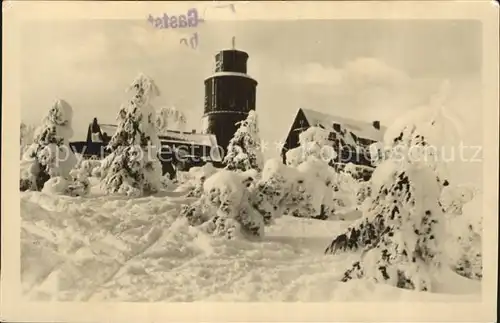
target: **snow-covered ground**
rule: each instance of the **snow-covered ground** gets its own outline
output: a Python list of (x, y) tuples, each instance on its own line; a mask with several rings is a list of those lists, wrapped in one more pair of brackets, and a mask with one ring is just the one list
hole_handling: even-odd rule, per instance
[(414, 300), (419, 301), (476, 301), (481, 299), (481, 282), (463, 278), (448, 270), (438, 279), (438, 288), (434, 293), (405, 290), (365, 280), (352, 280), (343, 284), (339, 279), (356, 254), (324, 255), (323, 251), (335, 235), (348, 225), (350, 221), (325, 221), (285, 216), (277, 220), (275, 225), (266, 228), (266, 235), (259, 241), (217, 239), (190, 226), (179, 216), (181, 205), (191, 201), (178, 192), (168, 192), (145, 198), (110, 197), (95, 191), (88, 197), (79, 198), (51, 195), (38, 192), (21, 192), (22, 287), (24, 295), (31, 300), (53, 300), (92, 301), (97, 300), (150, 302), (157, 301), (372, 301)]

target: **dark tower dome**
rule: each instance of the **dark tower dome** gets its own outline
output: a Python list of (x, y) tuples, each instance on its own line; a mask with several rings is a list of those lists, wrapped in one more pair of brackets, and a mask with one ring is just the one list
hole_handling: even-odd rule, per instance
[(223, 50), (215, 55), (216, 63), (215, 73), (205, 79), (205, 96), (202, 132), (216, 135), (218, 145), (223, 148), (225, 153), (229, 142), (235, 133), (238, 127), (236, 124), (246, 118), (250, 110), (255, 110), (256, 106), (256, 91), (257, 81), (247, 74), (247, 61), (249, 57), (246, 52), (234, 49), (234, 37), (233, 40), (233, 49)]

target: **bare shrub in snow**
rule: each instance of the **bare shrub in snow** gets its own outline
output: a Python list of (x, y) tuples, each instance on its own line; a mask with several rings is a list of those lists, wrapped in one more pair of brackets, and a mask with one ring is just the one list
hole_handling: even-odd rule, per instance
[(126, 106), (121, 108), (118, 114), (118, 127), (108, 146), (111, 152), (103, 161), (101, 167), (96, 173), (100, 173), (102, 187), (105, 192), (123, 194), (130, 196), (137, 196), (154, 193), (161, 189), (161, 179), (162, 171), (161, 164), (158, 158), (158, 150), (160, 146), (160, 142), (156, 132), (155, 123), (155, 111), (149, 101), (160, 94), (154, 82), (147, 76), (140, 74), (134, 81), (130, 87), (135, 92), (133, 98)]
[(482, 219), (481, 215), (482, 207), (482, 198), (476, 196), (478, 193), (475, 188), (467, 185), (447, 186), (441, 197), (441, 202), (446, 213), (448, 230), (448, 237), (446, 247), (446, 254), (449, 258), (449, 262), (453, 270), (459, 274), (465, 277), (478, 280), (482, 279)]
[(243, 176), (240, 174), (225, 170), (221, 170), (205, 180), (202, 196), (192, 204), (183, 208), (182, 215), (186, 217), (191, 225), (199, 226), (205, 231), (210, 234), (226, 238), (231, 240), (240, 237), (257, 237), (263, 235), (263, 229), (264, 223), (261, 215), (253, 209), (249, 202), (249, 193), (244, 182), (248, 180), (248, 176)]
[(71, 107), (65, 100), (57, 100), (49, 111), (47, 116), (43, 119), (41, 125), (36, 129), (34, 140), (25, 151), (21, 159), (20, 190), (42, 190), (45, 183), (51, 178), (60, 176), (68, 179), (70, 171), (76, 163), (76, 158), (69, 146), (69, 138), (73, 136), (72, 121), (72, 116), (73, 112)]
[(252, 169), (261, 170), (263, 166), (263, 159), (260, 144), (261, 144), (260, 140), (256, 111), (250, 111), (246, 119), (239, 123), (239, 127), (233, 137), (230, 141), (228, 146), (226, 155), (223, 161), (226, 166), (225, 168), (229, 170), (234, 170), (245, 171)]
[(164, 133), (168, 130), (173, 130), (184, 131), (187, 121), (185, 114), (174, 107), (163, 107), (157, 111), (155, 121), (155, 125), (158, 132), (160, 134)]

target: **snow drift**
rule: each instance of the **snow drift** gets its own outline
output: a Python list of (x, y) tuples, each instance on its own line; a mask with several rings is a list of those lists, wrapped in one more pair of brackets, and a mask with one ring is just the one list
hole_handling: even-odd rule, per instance
[(275, 225), (267, 228), (265, 236), (259, 243), (242, 239), (230, 241), (213, 237), (198, 228), (189, 226), (187, 220), (177, 217), (186, 198), (146, 197), (131, 200), (120, 196), (97, 196), (81, 198), (48, 195), (40, 192), (23, 192), (21, 196), (21, 273), (23, 293), (29, 300), (84, 301), (180, 302), (201, 301), (304, 301), (472, 301), (480, 299), (480, 283), (458, 276), (444, 275), (434, 293), (420, 293), (362, 280), (343, 283), (339, 281), (345, 265), (353, 260), (351, 255), (323, 256), (323, 247), (334, 235), (341, 232), (348, 223), (340, 221), (319, 221), (305, 218), (285, 217), (277, 219)]

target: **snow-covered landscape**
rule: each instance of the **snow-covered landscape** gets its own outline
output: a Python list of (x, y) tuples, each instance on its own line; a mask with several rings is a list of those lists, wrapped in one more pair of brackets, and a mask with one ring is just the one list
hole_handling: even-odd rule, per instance
[[(20, 118), (4, 122), (3, 142), (15, 168), (2, 161), (2, 207), (6, 254), (2, 260), (2, 319), (34, 320), (40, 311), (51, 321), (81, 320), (111, 322), (121, 316), (130, 321), (180, 321), (182, 314), (206, 322), (226, 316), (237, 322), (257, 317), (267, 321), (383, 321), (414, 321), (440, 317), (455, 321), (492, 316), (496, 244), (492, 240), (497, 207), (492, 192), (499, 157), (490, 114), (486, 88), (493, 84), (486, 76), (483, 42), (487, 25), (476, 19), (428, 19), (421, 9), (418, 20), (399, 13), (396, 4), (358, 16), (343, 11), (352, 3), (314, 8), (303, 2), (249, 2), (204, 9), (203, 4), (176, 2), (129, 2), (126, 19), (115, 10), (110, 17), (93, 4), (76, 19), (27, 19), (10, 47), (19, 48), (19, 64), (5, 64), (13, 78), (5, 83), (20, 89), (4, 91), (17, 98), (4, 106), (20, 110)], [(193, 7), (204, 22), (187, 28), (155, 28), (147, 19), (185, 12)], [(198, 35), (195, 48), (182, 43), (194, 34)], [(322, 19), (311, 16), (312, 10), (326, 13)]]
[(257, 114), (251, 111), (230, 142), (224, 168), (215, 168), (210, 163), (181, 173), (174, 179), (162, 174), (158, 158), (158, 125), (151, 100), (160, 93), (154, 81), (142, 73), (130, 84), (134, 99), (118, 111), (118, 127), (108, 146), (111, 152), (102, 160), (87, 160), (67, 147), (72, 131), (72, 107), (63, 100), (57, 100), (35, 132), (22, 124), (21, 150), (25, 153), (21, 159), (21, 266), (23, 293), (30, 300), (94, 301), (99, 300), (128, 301), (356, 301), (364, 300), (476, 301), (481, 299), (482, 260), (481, 189), (447, 178), (446, 163), (437, 158), (432, 142), (451, 121), (445, 107), (446, 83), (427, 107), (403, 116), (386, 131), (384, 141), (372, 145), (370, 149), (375, 169), (369, 181), (359, 179), (355, 164), (339, 169), (328, 166), (336, 151), (329, 150), (326, 161), (323, 148), (328, 146), (328, 131), (313, 126), (300, 135), (300, 146), (287, 152), (287, 165), (278, 159), (263, 160)]
[(243, 240), (231, 241), (216, 239), (194, 227), (189, 226), (186, 220), (177, 216), (184, 199), (177, 197), (151, 197), (134, 200), (99, 196), (77, 199), (48, 196), (37, 193), (27, 193), (22, 196), (22, 263), (23, 291), (30, 300), (100, 300), (149, 302), (154, 301), (345, 301), (480, 301), (480, 281), (464, 278), (450, 271), (439, 277), (434, 292), (417, 292), (367, 280), (353, 280), (349, 282), (340, 282), (344, 269), (357, 255), (345, 254), (326, 256), (322, 253), (332, 237), (349, 225), (349, 221), (322, 221), (287, 216), (279, 219), (259, 242)]

